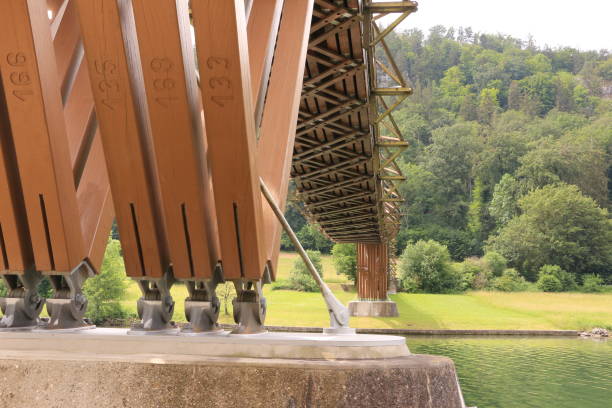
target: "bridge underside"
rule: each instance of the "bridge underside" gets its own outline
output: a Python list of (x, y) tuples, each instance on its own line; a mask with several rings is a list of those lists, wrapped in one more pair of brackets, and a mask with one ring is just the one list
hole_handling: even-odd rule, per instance
[[(416, 8), (416, 2), (378, 2), (350, 0), (332, 1), (316, 0), (313, 15), (291, 173), (310, 220), (316, 222), (327, 236), (335, 242), (368, 243), (388, 242), (396, 236), (399, 220), (399, 204), (402, 200), (398, 193), (396, 183), (404, 178), (394, 161), (407, 145), (391, 113), (411, 91), (394, 61), (384, 40), (386, 35)], [(390, 25), (383, 30), (378, 27), (377, 20), (393, 15)]]

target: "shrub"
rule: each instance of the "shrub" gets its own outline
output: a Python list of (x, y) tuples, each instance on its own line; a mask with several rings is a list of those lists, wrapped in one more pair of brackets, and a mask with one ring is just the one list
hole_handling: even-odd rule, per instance
[[(294, 290), (308, 292), (316, 292), (320, 290), (319, 287), (314, 279), (311, 275), (301, 258), (297, 258), (294, 262), (286, 287)], [(308, 255), (320, 276), (323, 276), (322, 272), (321, 253), (318, 251), (306, 250)]]
[(52, 297), (53, 295), (53, 289), (51, 284), (49, 278), (45, 276), (41, 281), (37, 287), (37, 291), (40, 297), (47, 299)]
[(537, 282), (537, 285), (539, 289), (545, 292), (558, 292), (562, 291), (562, 284), (556, 276), (552, 275), (545, 275), (547, 274), (541, 276)]
[(524, 278), (520, 275), (516, 269), (512, 268), (509, 268), (504, 271), (500, 277), (498, 277), (493, 280), (493, 288), (499, 291), (510, 292), (516, 292), (525, 290), (527, 287), (527, 283)]
[(483, 259), (488, 268), (492, 275), (496, 277), (500, 277), (507, 268), (507, 260), (500, 254), (494, 251), (489, 251), (484, 255)]
[(356, 256), (356, 244), (339, 243), (334, 245), (332, 252), (332, 256), (334, 265), (338, 274), (345, 275), (350, 281), (355, 282), (356, 280), (357, 261)]
[(575, 276), (571, 273), (564, 270), (560, 267), (556, 265), (544, 265), (539, 271), (539, 277), (546, 275), (551, 275), (558, 279), (561, 284), (561, 291), (568, 291), (576, 289), (576, 283)]
[(582, 290), (585, 292), (594, 293), (603, 291), (603, 279), (598, 275), (592, 274), (584, 275), (583, 280)]
[(465, 260), (457, 266), (458, 272), (460, 274), (462, 283), (462, 289), (469, 289), (482, 290), (489, 286), (491, 277), (491, 273), (484, 261), (480, 258), (473, 257), (465, 259)]
[(118, 319), (127, 317), (127, 314), (119, 302), (124, 296), (127, 285), (127, 281), (124, 272), (124, 267), (123, 260), (121, 256), (121, 247), (119, 241), (113, 239), (109, 239), (106, 250), (101, 272), (96, 276), (87, 280), (83, 288), (84, 293), (87, 297), (89, 302), (88, 305), (87, 316), (96, 324), (101, 324), (110, 319)]
[(6, 297), (8, 294), (8, 289), (5, 283), (4, 279), (0, 279), (0, 297)]
[(449, 251), (446, 246), (432, 240), (426, 241), (421, 240), (415, 243), (411, 243), (407, 245), (401, 257), (399, 265), (400, 278), (400, 282), (403, 289), (409, 291), (423, 291), (433, 293), (443, 293), (461, 290), (461, 276), (451, 267)]

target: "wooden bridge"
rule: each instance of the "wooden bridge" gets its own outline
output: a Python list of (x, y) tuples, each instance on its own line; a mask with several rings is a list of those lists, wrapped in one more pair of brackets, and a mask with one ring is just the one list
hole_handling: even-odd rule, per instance
[[(174, 281), (185, 281), (189, 291), (185, 310), (193, 332), (216, 330), (220, 303), (214, 291), (219, 282), (230, 279), (238, 290), (233, 312), (240, 332), (254, 332), (262, 328), (267, 310), (261, 287), (275, 278), (282, 228), (273, 209), (262, 196), (261, 187), (266, 186), (274, 203), (284, 209), (289, 181), (293, 178), (307, 215), (332, 241), (358, 243), (359, 298), (386, 299), (390, 252), (400, 221), (398, 182), (404, 178), (394, 161), (407, 145), (391, 113), (411, 92), (388, 50), (384, 38), (418, 6), (411, 1), (332, 0), (4, 0), (0, 2), (0, 228), (0, 269), (10, 293), (0, 302), (4, 315), (1, 328), (36, 327), (44, 303), (35, 290), (43, 275), (50, 278), (55, 294), (46, 301), (50, 317), (49, 329), (81, 328), (88, 301), (81, 291), (83, 282), (100, 268), (111, 224), (117, 222), (127, 274), (138, 282), (143, 294), (137, 305), (142, 324), (132, 330), (175, 330), (171, 324), (175, 304), (169, 292)], [(388, 24), (382, 29), (378, 24), (383, 17)]]

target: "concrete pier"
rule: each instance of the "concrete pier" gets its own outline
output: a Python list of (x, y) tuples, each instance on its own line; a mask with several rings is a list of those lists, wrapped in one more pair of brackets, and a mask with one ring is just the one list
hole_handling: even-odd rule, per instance
[(348, 307), (351, 316), (370, 317), (395, 317), (399, 316), (398, 308), (396, 303), (390, 300), (377, 300), (373, 301), (369, 300), (350, 301)]
[(128, 336), (125, 329), (96, 329), (76, 333), (20, 332), (0, 333), (0, 375), (4, 385), (0, 390), (0, 407), (15, 408), (38, 406), (67, 408), (146, 407), (411, 407), (462, 408), (463, 403), (453, 363), (448, 358), (409, 354), (403, 337), (371, 335), (332, 336), (312, 333), (267, 333), (255, 335), (231, 335), (227, 332), (204, 336)]

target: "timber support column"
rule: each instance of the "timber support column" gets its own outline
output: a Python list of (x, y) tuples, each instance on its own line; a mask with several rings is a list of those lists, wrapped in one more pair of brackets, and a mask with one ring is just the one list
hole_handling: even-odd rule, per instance
[(399, 316), (396, 303), (390, 300), (387, 295), (388, 283), (389, 256), (387, 243), (357, 243), (357, 280), (358, 300), (349, 303), (349, 309), (351, 316), (390, 317)]

